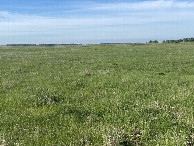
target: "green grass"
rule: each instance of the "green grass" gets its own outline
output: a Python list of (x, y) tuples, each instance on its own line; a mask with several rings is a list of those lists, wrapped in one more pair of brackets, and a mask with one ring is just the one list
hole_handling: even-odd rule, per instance
[(0, 48), (0, 145), (155, 145), (193, 145), (194, 135), (194, 44), (190, 43), (186, 44), (150, 44), (140, 45), (136, 44), (104, 45), (71, 46), (39, 47), (4, 47)]

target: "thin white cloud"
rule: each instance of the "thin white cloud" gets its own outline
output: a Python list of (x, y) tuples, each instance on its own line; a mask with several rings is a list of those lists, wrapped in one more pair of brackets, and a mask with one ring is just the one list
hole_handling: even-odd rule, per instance
[(127, 2), (113, 3), (103, 4), (99, 4), (95, 7), (90, 8), (90, 9), (95, 10), (107, 10), (111, 11), (118, 10), (123, 11), (128, 10), (149, 10), (160, 9), (158, 10), (164, 9), (168, 9), (177, 8), (181, 9), (190, 8), (194, 8), (194, 2), (183, 1), (165, 0), (159, 0), (155, 1), (151, 1), (133, 2)]
[(174, 22), (179, 19), (184, 20), (188, 20), (188, 18), (194, 17), (194, 13), (191, 12), (193, 11), (173, 11), (171, 12), (165, 11), (157, 13), (137, 13), (137, 15), (128, 16), (120, 17), (108, 17), (104, 16), (103, 18), (94, 18), (96, 17), (90, 18), (62, 18), (44, 17), (33, 15), (27, 15), (17, 14), (6, 12), (0, 12), (0, 16), (6, 17), (4, 18), (6, 19), (1, 19), (0, 22), (0, 26), (9, 27), (13, 26), (14, 27), (21, 27), (21, 28), (25, 26), (30, 27), (39, 27), (37, 26), (44, 27), (63, 27), (82, 26), (86, 26), (111, 25), (125, 25), (140, 24), (162, 22)]

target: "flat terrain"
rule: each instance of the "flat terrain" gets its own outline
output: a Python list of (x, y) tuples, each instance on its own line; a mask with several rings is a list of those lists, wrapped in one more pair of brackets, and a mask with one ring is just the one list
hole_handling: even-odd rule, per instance
[(185, 44), (130, 44), (108, 45), (63, 46), (47, 47), (0, 47), (0, 145), (108, 145), (193, 145), (194, 136), (194, 44), (189, 43)]

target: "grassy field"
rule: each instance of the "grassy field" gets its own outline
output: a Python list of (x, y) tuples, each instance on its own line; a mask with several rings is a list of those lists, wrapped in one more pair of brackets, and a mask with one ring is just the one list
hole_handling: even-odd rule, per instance
[(186, 44), (140, 44), (98, 45), (72, 46), (38, 47), (0, 47), (0, 145), (108, 145), (193, 145), (194, 139), (194, 44), (190, 43)]

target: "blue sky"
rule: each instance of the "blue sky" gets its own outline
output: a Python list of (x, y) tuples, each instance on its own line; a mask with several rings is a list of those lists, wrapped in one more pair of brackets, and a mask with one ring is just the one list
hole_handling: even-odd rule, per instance
[(161, 41), (165, 39), (177, 39), (187, 37), (194, 37), (194, 1), (190, 0), (86, 0), (41, 0), (0, 0), (0, 44), (15, 43), (90, 43), (113, 42), (145, 42), (154, 39)]

